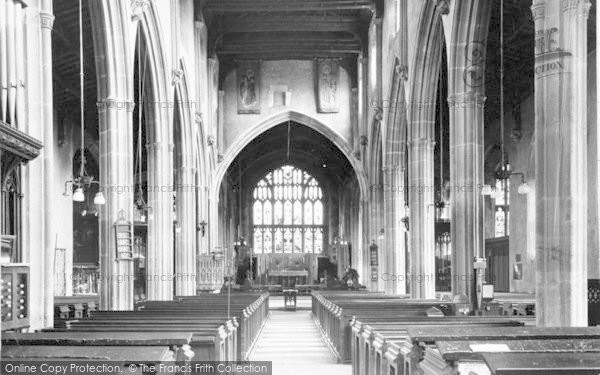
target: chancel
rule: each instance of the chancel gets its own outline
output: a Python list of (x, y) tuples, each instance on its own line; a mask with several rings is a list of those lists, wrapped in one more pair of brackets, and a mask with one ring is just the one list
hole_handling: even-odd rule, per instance
[(237, 369), (238, 361), (250, 361), (248, 369), (275, 374), (395, 375), (400, 374), (600, 374), (600, 160), (597, 47), (600, 43), (595, 0), (42, 0), (0, 0), (0, 117), (1, 361), (22, 372), (48, 362), (77, 360), (77, 365), (138, 366), (141, 372), (180, 373), (189, 368)]

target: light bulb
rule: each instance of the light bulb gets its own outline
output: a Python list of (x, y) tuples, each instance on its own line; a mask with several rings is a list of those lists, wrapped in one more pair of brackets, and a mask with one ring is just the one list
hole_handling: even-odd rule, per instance
[(491, 196), (493, 192), (493, 190), (491, 186), (486, 184), (481, 187), (481, 195), (486, 196)]
[(529, 187), (527, 183), (526, 182), (522, 182), (518, 188), (518, 194), (525, 195), (529, 193)]
[(99, 205), (104, 205), (106, 202), (105, 198), (102, 192), (97, 192), (94, 198), (94, 204)]
[(72, 198), (73, 201), (76, 202), (84, 202), (85, 200), (85, 196), (82, 188), (80, 187), (78, 187), (74, 192)]

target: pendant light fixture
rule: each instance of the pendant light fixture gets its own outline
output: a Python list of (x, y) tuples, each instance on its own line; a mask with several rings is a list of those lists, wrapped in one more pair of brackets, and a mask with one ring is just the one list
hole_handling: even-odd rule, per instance
[(520, 172), (511, 172), (510, 167), (506, 160), (505, 151), (505, 127), (504, 120), (505, 122), (504, 113), (504, 34), (503, 36), (504, 28), (504, 0), (500, 0), (500, 5), (500, 100), (500, 137), (501, 159), (501, 164), (500, 169), (496, 170), (495, 177), (500, 180), (505, 180), (503, 193), (506, 194), (506, 187), (509, 183), (510, 176), (519, 175), (521, 178), (521, 183), (517, 190), (519, 194), (524, 195), (529, 192), (529, 187), (526, 182), (524, 173)]
[[(92, 184), (100, 185), (99, 181), (94, 180), (94, 176), (88, 176), (85, 166), (86, 161), (85, 156), (85, 103), (84, 80), (83, 40), (83, 7), (82, 0), (79, 0), (79, 5), (78, 12), (79, 18), (79, 35), (80, 83), (80, 163), (78, 176), (65, 182), (65, 190), (63, 195), (68, 195), (68, 185), (71, 184), (73, 189), (72, 198), (73, 202), (85, 202), (85, 194), (84, 190), (88, 190)], [(106, 201), (102, 191), (98, 191), (95, 195), (93, 201), (97, 205), (104, 205)]]

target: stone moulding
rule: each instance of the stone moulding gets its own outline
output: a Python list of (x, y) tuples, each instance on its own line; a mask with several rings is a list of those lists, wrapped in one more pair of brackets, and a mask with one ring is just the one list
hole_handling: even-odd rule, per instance
[(0, 148), (3, 152), (7, 152), (15, 156), (24, 162), (34, 159), (40, 154), (40, 149), (44, 146), (41, 142), (32, 137), (1, 121), (0, 122)]

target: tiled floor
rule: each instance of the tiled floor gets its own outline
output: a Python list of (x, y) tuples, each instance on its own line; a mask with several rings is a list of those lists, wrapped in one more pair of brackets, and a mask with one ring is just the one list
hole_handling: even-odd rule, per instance
[(250, 357), (254, 361), (273, 361), (273, 375), (351, 375), (351, 366), (338, 364), (323, 340), (319, 331), (312, 319), (309, 311), (302, 310), (293, 312), (279, 311), (271, 311), (270, 319), (266, 324)]

